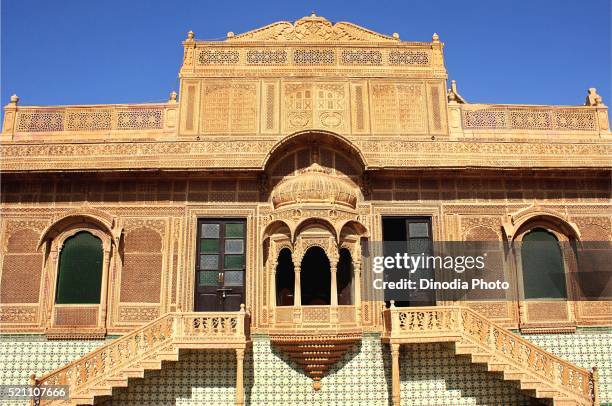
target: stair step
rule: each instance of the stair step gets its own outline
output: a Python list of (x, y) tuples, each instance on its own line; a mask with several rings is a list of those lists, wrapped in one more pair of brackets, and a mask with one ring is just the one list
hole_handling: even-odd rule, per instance
[(545, 389), (547, 390), (536, 390), (536, 397), (542, 399), (546, 398), (550, 399), (554, 399), (558, 398), (561, 394), (554, 390)]
[(155, 360), (150, 360), (142, 361), (140, 364), (143, 369), (148, 370), (160, 370), (162, 367), (162, 362), (161, 360), (157, 360), (153, 359)]
[(179, 355), (178, 350), (176, 351), (167, 351), (158, 353), (156, 357), (164, 361), (179, 361)]
[(81, 395), (79, 396), (75, 396), (71, 397), (71, 400), (72, 404), (77, 405), (94, 405), (94, 397), (92, 396), (85, 396)]
[(510, 380), (519, 381), (523, 379), (524, 379), (524, 373), (512, 371), (504, 371), (504, 379), (506, 380)]
[(88, 394), (95, 397), (108, 396), (112, 396), (112, 387), (108, 386), (100, 387), (95, 387), (88, 390)]
[(129, 378), (144, 378), (144, 370), (141, 368), (128, 368), (130, 369), (125, 369), (121, 371), (122, 375), (123, 375)]
[(113, 387), (128, 387), (129, 381), (127, 377), (123, 376), (116, 376), (105, 379), (107, 384)]
[(473, 363), (488, 363), (493, 357), (493, 355), (486, 353), (475, 353), (470, 355)]
[(507, 364), (498, 362), (489, 362), (487, 366), (487, 370), (490, 372), (503, 372), (509, 367)]

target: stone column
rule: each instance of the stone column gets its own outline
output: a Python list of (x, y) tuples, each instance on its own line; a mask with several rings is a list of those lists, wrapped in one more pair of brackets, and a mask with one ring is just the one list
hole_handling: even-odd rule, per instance
[(301, 272), (301, 265), (295, 265), (294, 268), (294, 323), (301, 323), (302, 316), (301, 307), (301, 282), (300, 278)]
[(269, 320), (266, 320), (266, 322), (270, 321), (275, 322), (275, 312), (277, 305), (276, 279), (277, 263), (275, 259), (271, 264), (269, 270), (269, 274), (270, 282), (268, 285), (270, 290), (269, 295), (268, 314)]
[(112, 250), (110, 246), (108, 247), (104, 247), (103, 261), (102, 278), (101, 287), (100, 304), (99, 327), (106, 329), (106, 318), (108, 302), (108, 284), (110, 268), (110, 263), (112, 254)]
[(330, 266), (331, 279), (330, 300), (331, 307), (332, 306), (338, 306), (338, 302), (337, 281), (337, 266), (338, 265), (334, 264)]
[(392, 402), (393, 406), (400, 406), (401, 399), (400, 394), (400, 380), (399, 357), (399, 350), (400, 344), (391, 344), (392, 364)]
[(244, 355), (245, 349), (236, 349), (236, 358), (237, 362), (236, 371), (236, 405), (244, 405)]
[(334, 325), (338, 323), (338, 303), (337, 280), (337, 261), (332, 260), (332, 265), (330, 265), (331, 280), (330, 297), (331, 310), (330, 315), (330, 322)]
[(358, 261), (354, 261), (353, 267), (354, 289), (354, 295), (355, 315), (355, 319), (357, 323), (361, 323), (361, 263), (358, 259)]

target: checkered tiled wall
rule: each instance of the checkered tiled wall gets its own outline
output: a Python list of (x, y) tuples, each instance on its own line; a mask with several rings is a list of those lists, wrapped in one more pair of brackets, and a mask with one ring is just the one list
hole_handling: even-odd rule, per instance
[[(382, 346), (378, 336), (366, 336), (360, 346), (348, 353), (323, 381), (322, 389), (318, 392), (312, 391), (311, 380), (302, 373), (301, 369), (272, 347), (266, 336), (254, 337), (253, 352), (247, 354), (245, 367), (246, 401), (253, 405), (277, 404), (282, 405), (388, 405), (390, 386), (388, 349)], [(498, 380), (436, 345), (421, 345), (402, 351), (402, 390), (406, 405), (462, 405), (495, 404), (494, 399), (504, 398), (504, 404), (511, 405), (525, 404), (525, 398), (510, 384)], [(162, 371), (148, 371), (146, 378), (132, 381), (129, 388), (117, 390), (110, 405), (169, 405), (234, 404), (235, 359), (233, 351), (194, 351), (182, 353), (179, 363), (168, 363)], [(30, 371), (40, 374), (46, 369), (57, 367), (100, 345), (100, 341), (69, 342), (40, 340), (35, 337), (22, 337), (19, 341), (0, 341), (0, 383), (26, 383)]]
[[(387, 347), (382, 345), (377, 335), (368, 335), (323, 379), (321, 391), (312, 391), (311, 381), (299, 368), (273, 347), (266, 336), (253, 337), (253, 352), (248, 352), (245, 361), (245, 392), (247, 403), (253, 405), (388, 405), (390, 397), (390, 355)], [(517, 388), (515, 384), (498, 380), (495, 375), (486, 372), (484, 367), (472, 365), (466, 358), (455, 356), (437, 343), (401, 347), (402, 397), (404, 405), (526, 405), (530, 401)], [(231, 405), (234, 401), (235, 357), (232, 351), (192, 351), (182, 353), (180, 362), (164, 364), (164, 370), (148, 372), (145, 379), (131, 380), (129, 388), (118, 389), (108, 405), (200, 405), (204, 404)], [(43, 371), (57, 367), (102, 344), (102, 341), (47, 341), (36, 336), (0, 336), (0, 384), (27, 383), (29, 374), (35, 370), (39, 376)], [(567, 359), (585, 367), (597, 364), (601, 369), (601, 397), (604, 402), (611, 399), (611, 374), (610, 346), (612, 330), (562, 335), (528, 335), (527, 338)]]

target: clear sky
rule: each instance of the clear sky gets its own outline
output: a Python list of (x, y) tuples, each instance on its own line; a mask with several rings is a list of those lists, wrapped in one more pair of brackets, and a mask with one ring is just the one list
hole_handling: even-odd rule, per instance
[(191, 28), (199, 39), (223, 38), (228, 31), (239, 33), (280, 20), (295, 20), (314, 11), (332, 21), (349, 21), (382, 33), (398, 32), (403, 40), (429, 41), (435, 31), (445, 43), (445, 59), (450, 78), (458, 81), (460, 92), (469, 102), (545, 104), (583, 104), (587, 87), (596, 87), (607, 105), (611, 105), (611, 0), (568, 1), (564, 0), (448, 1), (331, 1), (262, 1), (74, 0), (1, 0), (1, 42), (2, 46), (1, 103), (6, 104), (11, 93), (18, 93), (23, 105), (118, 103), (158, 101), (166, 100), (170, 91), (178, 88), (177, 76), (182, 57), (181, 42)]

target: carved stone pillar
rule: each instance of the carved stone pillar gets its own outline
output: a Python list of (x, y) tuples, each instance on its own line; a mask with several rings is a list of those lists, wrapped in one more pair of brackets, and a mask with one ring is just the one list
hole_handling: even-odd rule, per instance
[(330, 322), (334, 325), (338, 323), (338, 303), (337, 280), (337, 267), (336, 262), (332, 259), (331, 263), (333, 263), (330, 267), (331, 278), (330, 299), (331, 308), (330, 315)]
[(357, 260), (358, 261), (354, 261), (353, 267), (354, 289), (354, 295), (355, 315), (355, 319), (357, 323), (361, 323), (361, 261)]
[(336, 264), (334, 264), (330, 266), (331, 279), (331, 285), (330, 294), (331, 298), (330, 303), (333, 306), (338, 306), (338, 302), (337, 281), (337, 268)]
[(400, 406), (401, 399), (400, 392), (400, 380), (399, 357), (399, 350), (400, 344), (391, 344), (392, 364), (392, 402), (393, 406)]
[(101, 284), (100, 305), (100, 314), (98, 326), (102, 328), (106, 329), (106, 318), (108, 302), (107, 298), (109, 273), (110, 271), (110, 263), (112, 255), (111, 254), (112, 251), (110, 246), (106, 246), (102, 249), (104, 250), (103, 259), (102, 280)]
[(301, 305), (301, 282), (300, 278), (301, 270), (301, 266), (294, 266), (294, 307), (302, 306)]
[(236, 358), (237, 362), (236, 367), (236, 405), (244, 405), (244, 371), (243, 373), (244, 367), (244, 355), (245, 349), (236, 349)]
[(301, 266), (297, 265), (294, 268), (294, 323), (301, 323), (301, 282), (300, 278), (301, 272)]
[(277, 298), (276, 289), (276, 275), (277, 261), (271, 261), (268, 276), (269, 274), (269, 283), (268, 285), (270, 290), (269, 294), (268, 315), (269, 320), (265, 321), (275, 323), (275, 310), (278, 305), (276, 302)]

